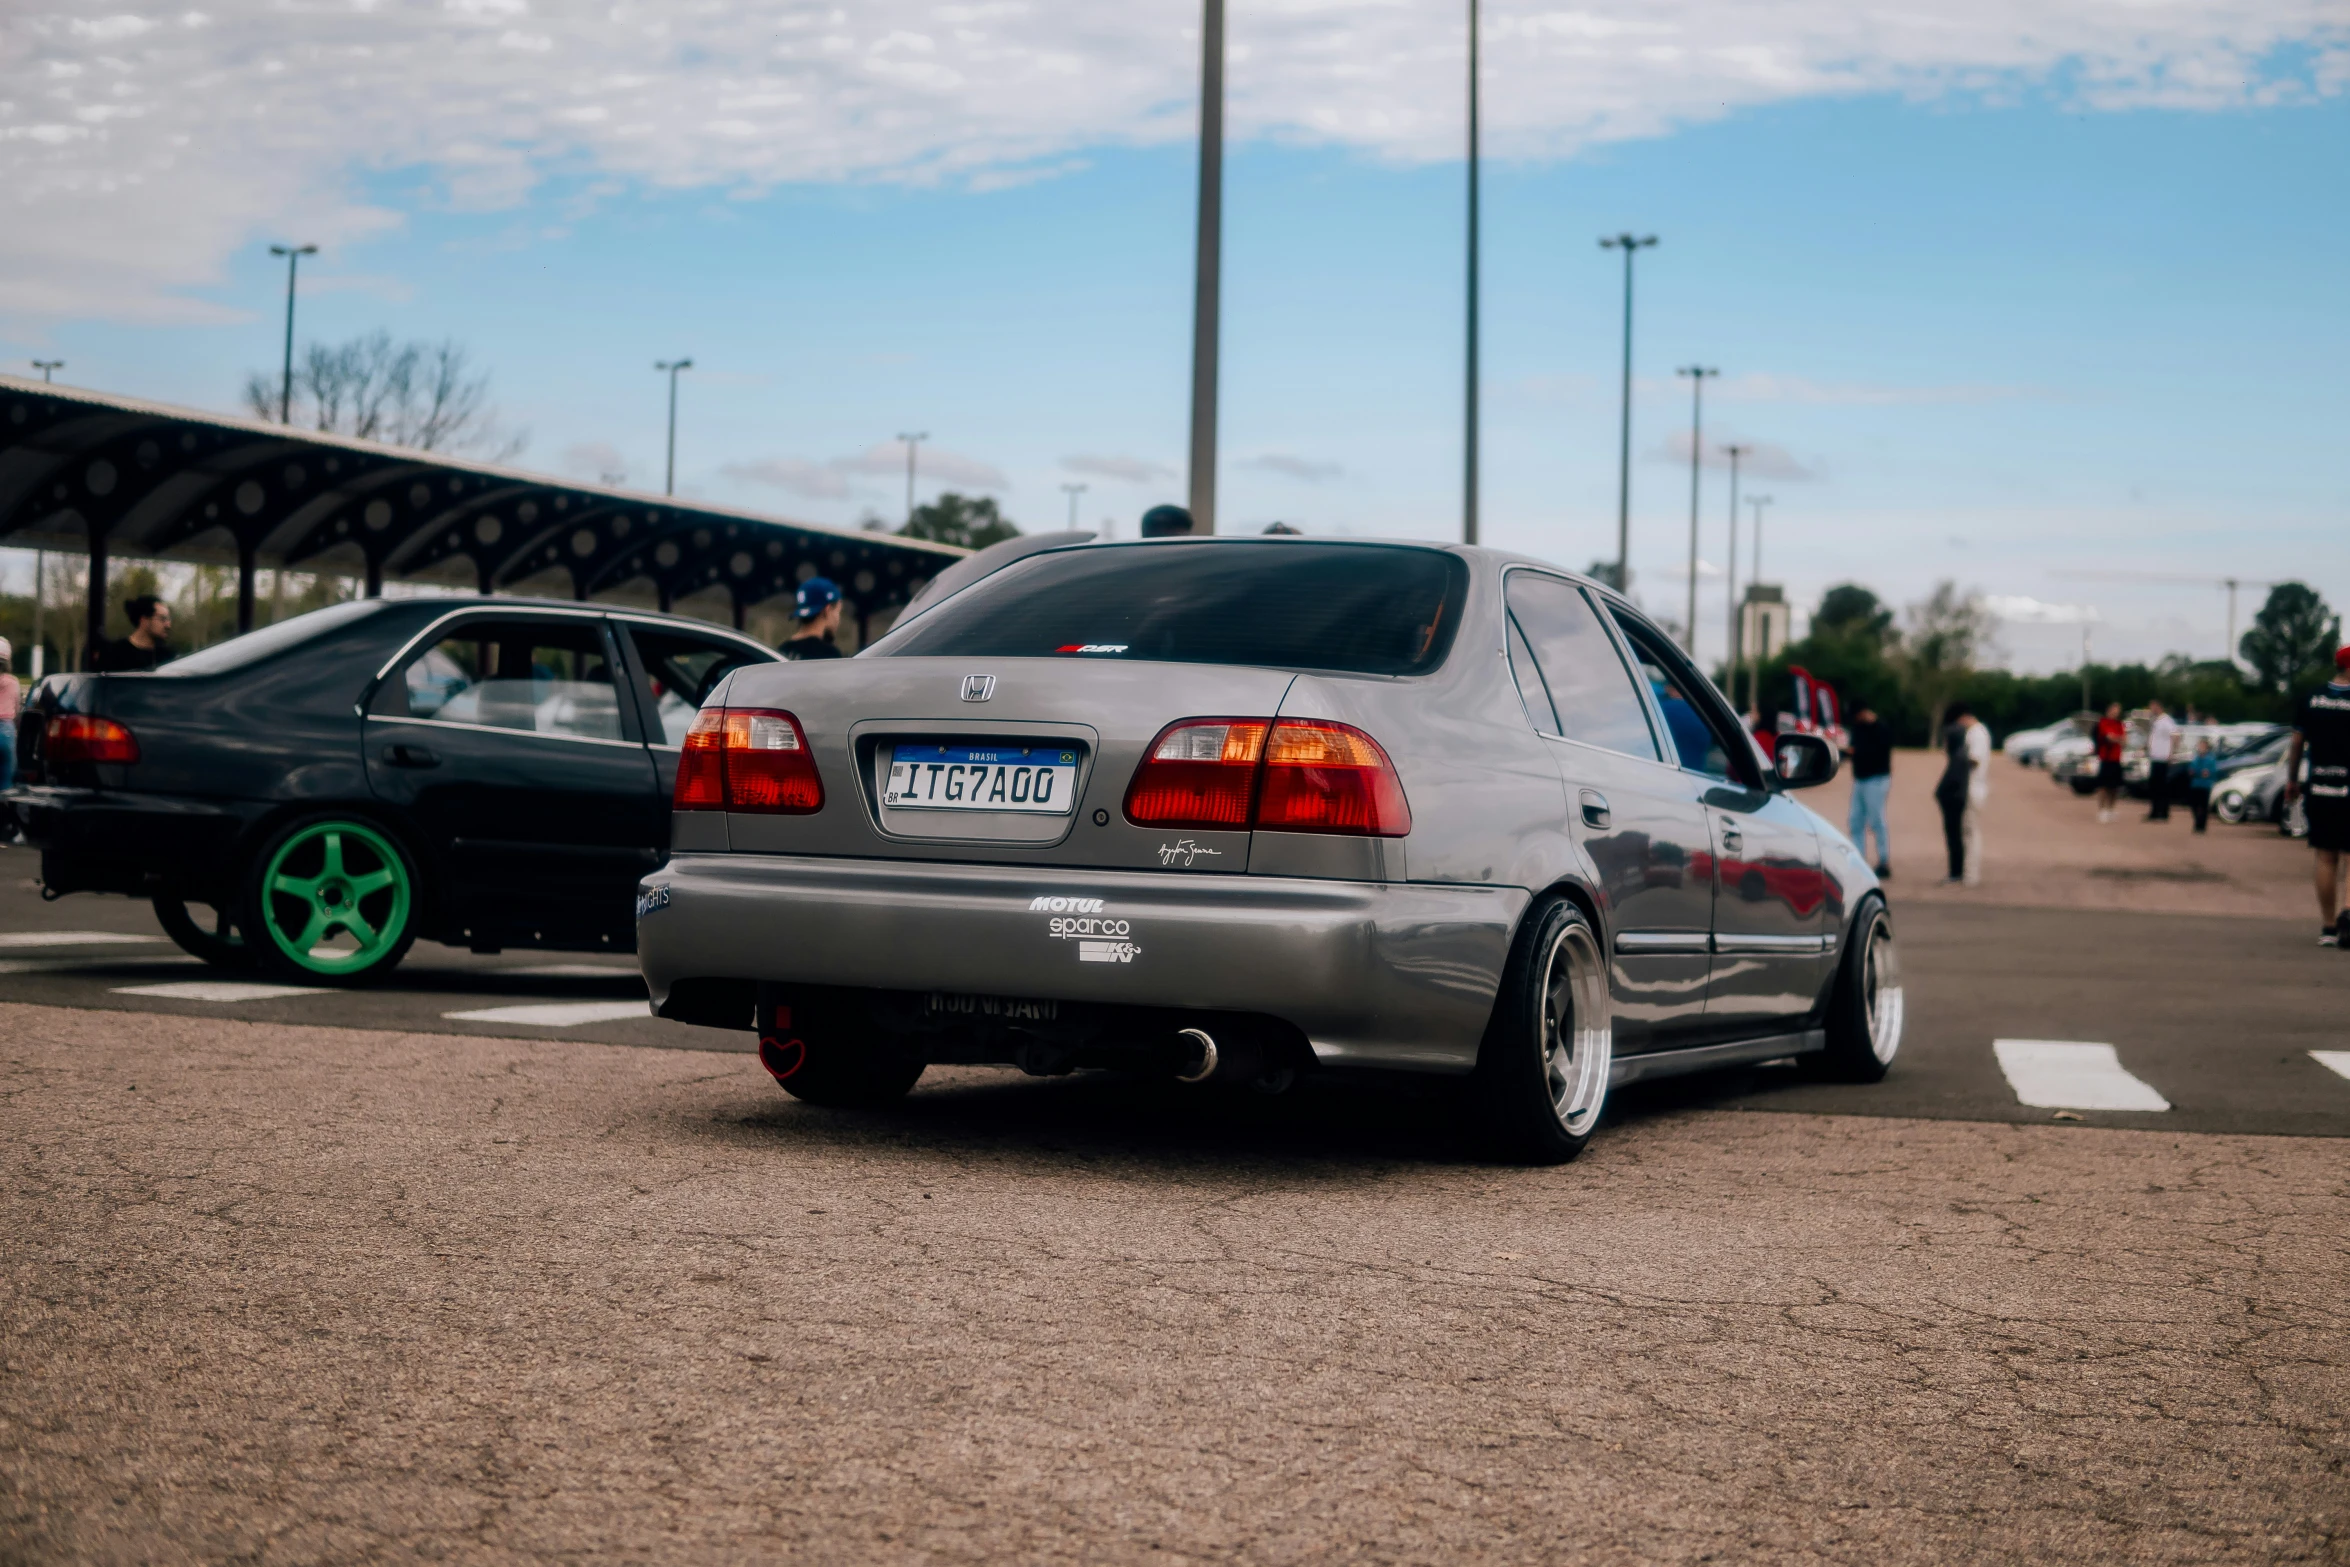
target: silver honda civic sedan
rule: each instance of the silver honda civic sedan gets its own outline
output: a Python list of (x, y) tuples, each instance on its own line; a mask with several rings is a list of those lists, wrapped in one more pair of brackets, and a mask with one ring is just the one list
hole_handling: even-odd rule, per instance
[(1901, 1042), (1902, 996), (1891, 922), (1871, 870), (1842, 835), (1791, 794), (1832, 777), (1838, 757), (1818, 736), (1783, 734), (1768, 757), (1673, 642), (1619, 595), (1543, 563), (1479, 548), (1274, 538), (1087, 543), (1037, 550), (919, 609), (854, 659), (744, 667), (709, 696), (681, 750), (670, 861), (639, 888), (638, 951), (659, 1016), (757, 1031), (761, 1059), (786, 1090), (816, 1104), (877, 1104), (907, 1092), (929, 1063), (1008, 1063), (1040, 1075), (1108, 1067), (1277, 1087), (1315, 1070), (1372, 1069), (1462, 1077), (1485, 1146), (1509, 1160), (1562, 1161), (1589, 1139), (1616, 1084), (1791, 1055), (1846, 1081), (1881, 1079)]

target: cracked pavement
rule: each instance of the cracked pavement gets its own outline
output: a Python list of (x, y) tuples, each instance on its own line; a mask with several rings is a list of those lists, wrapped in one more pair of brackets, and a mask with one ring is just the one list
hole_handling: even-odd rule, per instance
[(1156, 1085), (937, 1069), (901, 1108), (860, 1116), (799, 1107), (739, 1055), (92, 1012), (0, 1004), (0, 1561), (821, 1561), (2336, 1562), (2350, 1560), (2350, 1417), (2344, 1224), (2350, 1172), (2333, 1140), (1725, 1111), (1657, 1103), (1622, 1116), (1575, 1165), (1524, 1171), (1468, 1159), (1428, 1089), (1325, 1084), (1275, 1102), (1186, 1097)]

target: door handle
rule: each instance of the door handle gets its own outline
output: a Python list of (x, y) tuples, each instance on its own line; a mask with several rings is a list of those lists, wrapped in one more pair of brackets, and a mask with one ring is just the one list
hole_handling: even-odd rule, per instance
[(1722, 823), (1722, 839), (1725, 852), (1736, 853), (1742, 850), (1743, 840), (1739, 827), (1733, 822), (1724, 819)]
[(392, 766), (416, 768), (436, 767), (440, 760), (434, 752), (424, 746), (404, 744), (395, 744), (386, 747), (383, 753), (384, 760)]
[(1610, 824), (1611, 812), (1605, 797), (1595, 790), (1585, 788), (1580, 791), (1580, 813), (1585, 824), (1594, 828), (1604, 829)]

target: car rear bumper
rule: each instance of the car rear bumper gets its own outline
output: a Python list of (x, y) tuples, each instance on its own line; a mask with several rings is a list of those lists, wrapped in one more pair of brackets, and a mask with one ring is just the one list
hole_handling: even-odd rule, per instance
[(683, 981), (740, 980), (1268, 1015), (1299, 1029), (1322, 1064), (1462, 1072), (1472, 1068), (1527, 892), (1520, 888), (1347, 882), (1274, 877), (1058, 869), (730, 854), (681, 854), (640, 885), (638, 952), (657, 1013)]
[(264, 806), (106, 790), (35, 786), (16, 789), (1, 797), (28, 842), (41, 851), (43, 886), (54, 893), (97, 891), (149, 896), (164, 893), (194, 897), (226, 893), (235, 876), (235, 845)]

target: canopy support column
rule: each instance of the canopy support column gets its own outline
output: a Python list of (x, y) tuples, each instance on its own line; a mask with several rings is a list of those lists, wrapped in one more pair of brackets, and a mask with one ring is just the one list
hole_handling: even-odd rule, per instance
[(86, 593), (86, 631), (85, 648), (79, 667), (88, 668), (94, 663), (97, 650), (104, 641), (108, 568), (107, 538), (103, 525), (93, 525), (88, 532), (88, 577)]
[(254, 626), (257, 548), (253, 542), (243, 537), (238, 538), (237, 629), (240, 635), (250, 632)]
[(372, 599), (381, 598), (383, 591), (383, 568), (381, 560), (371, 553), (366, 558), (365, 587), (365, 597)]

